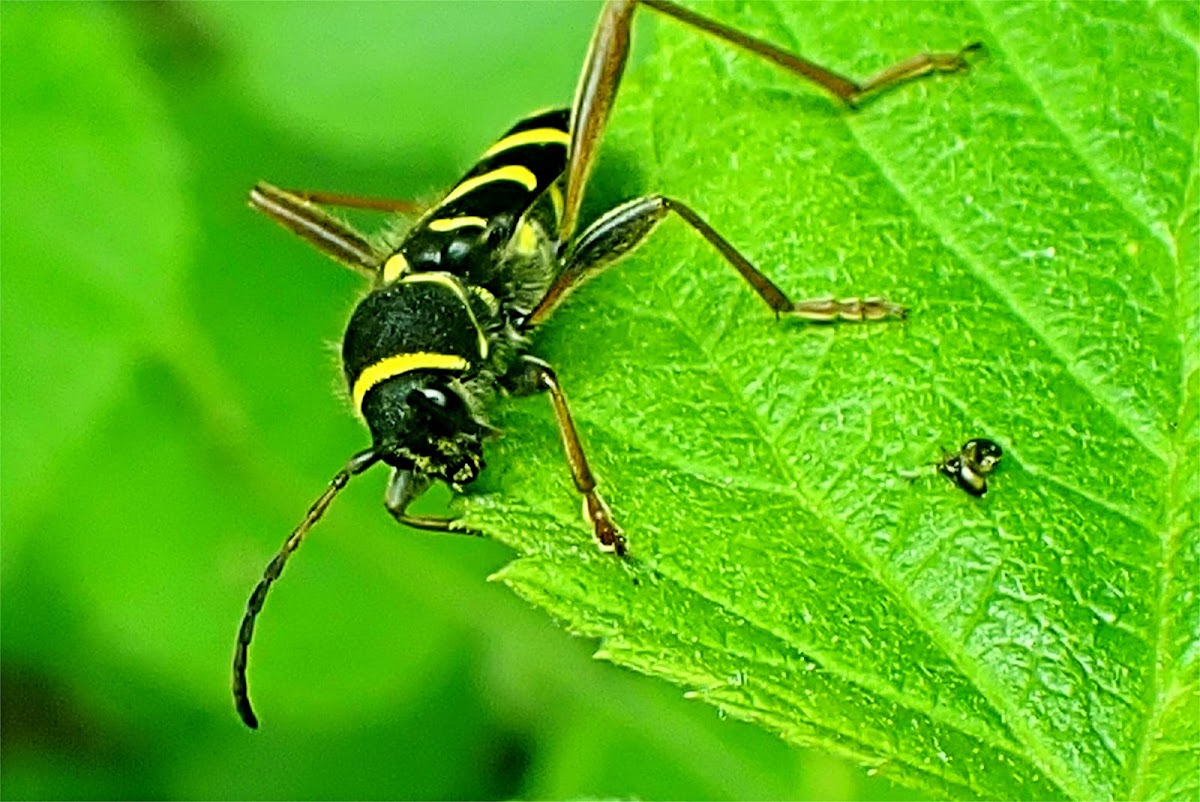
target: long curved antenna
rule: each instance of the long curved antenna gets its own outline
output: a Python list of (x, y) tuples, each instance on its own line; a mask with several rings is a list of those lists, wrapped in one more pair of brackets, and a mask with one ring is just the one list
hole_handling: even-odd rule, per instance
[(279, 552), (268, 565), (261, 579), (250, 596), (239, 628), (233, 661), (233, 676), (232, 687), (236, 709), (245, 725), (254, 730), (259, 723), (249, 700), (246, 673), (249, 646), (252, 639), (256, 619), (263, 607), (268, 590), (272, 584), (281, 574), (290, 555), (297, 550), (308, 531), (317, 523), (336, 496), (346, 485), (351, 477), (364, 471), (380, 458), (374, 450), (367, 450), (355, 455), (331, 480), (328, 487), (310, 507), (304, 518), (288, 537)]

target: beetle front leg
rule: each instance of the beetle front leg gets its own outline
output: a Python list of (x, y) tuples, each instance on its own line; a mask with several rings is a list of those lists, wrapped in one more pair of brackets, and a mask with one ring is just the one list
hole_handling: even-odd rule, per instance
[(583, 498), (583, 512), (601, 549), (623, 557), (626, 553), (626, 541), (608, 506), (596, 489), (596, 482), (589, 466), (563, 392), (554, 371), (547, 363), (530, 356), (523, 356), (521, 366), (506, 382), (511, 392), (518, 395), (548, 392), (554, 409), (557, 425), (574, 484)]
[(265, 214), (285, 228), (299, 236), (333, 259), (363, 275), (375, 279), (385, 257), (361, 234), (346, 223), (328, 214), (305, 196), (282, 189), (261, 181), (251, 190), (248, 201), (252, 208)]
[(408, 514), (407, 508), (414, 500), (425, 492), (432, 482), (428, 477), (419, 475), (413, 470), (394, 469), (388, 485), (385, 497), (385, 507), (395, 520), (404, 525), (423, 530), (472, 536), (478, 536), (482, 533), (456, 526), (458, 519), (438, 516), (421, 516)]

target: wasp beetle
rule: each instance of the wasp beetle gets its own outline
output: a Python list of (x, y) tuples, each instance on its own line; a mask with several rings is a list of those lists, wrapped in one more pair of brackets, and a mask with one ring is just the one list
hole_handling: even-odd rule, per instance
[(323, 210), (320, 205), (412, 212), (412, 203), (333, 193), (287, 190), (261, 182), (250, 191), (250, 205), (371, 282), (369, 291), (351, 315), (342, 344), (343, 370), (354, 408), (371, 432), (371, 445), (348, 460), (287, 539), (251, 595), (238, 634), (233, 666), (233, 689), (237, 711), (249, 728), (258, 726), (247, 691), (246, 666), (254, 625), (271, 584), (280, 576), (286, 562), (350, 478), (381, 462), (392, 468), (384, 505), (397, 522), (422, 529), (457, 531), (453, 520), (409, 514), (409, 504), (437, 480), (459, 490), (473, 481), (484, 467), (482, 446), (491, 432), (486, 413), (496, 394), (548, 393), (573, 481), (582, 498), (585, 517), (601, 549), (623, 556), (627, 543), (596, 485), (558, 380), (550, 366), (529, 353), (530, 334), (556, 310), (571, 291), (635, 249), (661, 221), (673, 214), (711, 244), (775, 313), (814, 322), (903, 319), (904, 308), (882, 298), (793, 301), (686, 203), (655, 193), (619, 205), (576, 234), (583, 195), (627, 60), (632, 18), (641, 5), (775, 64), (821, 87), (851, 107), (862, 97), (929, 73), (964, 71), (972, 44), (955, 53), (917, 54), (860, 83), (665, 0), (608, 0), (594, 30), (572, 106), (536, 114), (518, 122), (485, 151), (479, 162), (399, 240), (384, 248)]

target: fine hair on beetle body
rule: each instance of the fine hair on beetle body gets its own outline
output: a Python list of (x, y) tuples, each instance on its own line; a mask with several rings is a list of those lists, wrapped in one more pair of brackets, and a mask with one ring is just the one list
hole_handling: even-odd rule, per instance
[[(552, 367), (531, 352), (531, 335), (577, 287), (623, 259), (671, 216), (713, 247), (713, 268), (726, 261), (774, 314), (812, 323), (898, 321), (906, 316), (905, 308), (882, 297), (794, 301), (683, 199), (653, 193), (618, 204), (580, 230), (580, 210), (629, 53), (630, 30), (636, 11), (643, 6), (815, 84), (852, 107), (866, 96), (931, 73), (964, 71), (973, 44), (951, 53), (917, 54), (860, 83), (667, 0), (608, 0), (597, 22), (571, 106), (541, 111), (519, 120), (496, 140), (442, 198), (425, 209), (409, 201), (371, 198), (333, 192), (288, 190), (261, 181), (250, 191), (249, 205), (369, 281), (369, 289), (353, 309), (340, 346), (342, 372), (351, 406), (370, 431), (370, 445), (347, 460), (286, 540), (250, 596), (238, 635), (233, 664), (233, 689), (237, 711), (250, 728), (258, 725), (248, 697), (246, 666), (256, 618), (284, 565), (350, 478), (381, 462), (391, 469), (384, 505), (395, 521), (419, 529), (468, 534), (454, 519), (412, 514), (408, 507), (436, 481), (462, 491), (484, 470), (483, 443), (496, 432), (486, 416), (498, 393), (547, 395), (584, 517), (599, 547), (620, 557), (627, 553), (626, 538), (599, 491), (564, 392)], [(367, 237), (325, 210), (324, 205), (419, 215), (402, 236)]]

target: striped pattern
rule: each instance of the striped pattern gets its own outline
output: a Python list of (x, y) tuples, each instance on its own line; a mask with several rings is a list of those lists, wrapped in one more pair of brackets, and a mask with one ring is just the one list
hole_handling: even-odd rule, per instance
[(439, 370), (462, 371), (470, 365), (464, 358), (456, 355), (422, 352), (392, 355), (373, 364), (359, 374), (352, 387), (352, 396), (355, 410), (361, 415), (363, 402), (368, 392), (383, 382), (401, 375), (418, 370)]
[(557, 144), (567, 147), (570, 141), (569, 133), (565, 130), (551, 127), (522, 129), (506, 135), (484, 153), (482, 158), (487, 159), (507, 150), (528, 145), (536, 145)]
[[(370, 391), (392, 379), (416, 371), (466, 372), (489, 359), (491, 346), (482, 318), (494, 314), (500, 304), (490, 292), (467, 279), (472, 268), (503, 250), (503, 242), (495, 242), (495, 233), (503, 230), (517, 252), (532, 257), (543, 242), (539, 227), (547, 224), (545, 217), (562, 215), (562, 194), (556, 183), (565, 169), (569, 141), (567, 109), (539, 113), (517, 123), (484, 153), (483, 157), (407, 235), (398, 250), (389, 256), (379, 270), (379, 287), (362, 301), (352, 317), (343, 342), (343, 365), (355, 408), (361, 413)], [(550, 199), (535, 224), (524, 216), (544, 194)]]
[(446, 196), (438, 205), (429, 222), (450, 218), (469, 216), (490, 220), (498, 214), (505, 213), (520, 217), (539, 196), (549, 188), (565, 169), (569, 138), (567, 109), (558, 109), (531, 116), (517, 123), (484, 153), (483, 157)]
[[(486, 173), (466, 178), (450, 191), (439, 205), (439, 209), (452, 208), (457, 200), (473, 193), (478, 189), (493, 191), (500, 188), (491, 186), (503, 182), (513, 182), (519, 184), (528, 193), (534, 193), (538, 187), (537, 176), (528, 168), (521, 164), (502, 165)], [(485, 198), (487, 193), (481, 193)]]
[(481, 217), (475, 216), (462, 216), (464, 217), (445, 218), (441, 218), (430, 220), (427, 224), (428, 229), (432, 231), (442, 233), (468, 227), (485, 228), (488, 221)]
[(567, 109), (559, 109), (536, 114), (517, 123), (486, 150), (481, 159), (408, 234), (397, 253), (406, 257), (403, 263), (387, 263), (380, 275), (381, 284), (386, 286), (414, 273), (442, 271), (464, 276), (477, 264), (502, 250), (495, 234), (502, 232), (501, 237), (520, 237), (519, 245), (530, 247), (531, 230), (518, 224), (539, 198), (548, 194), (553, 221), (541, 220), (543, 227), (549, 230), (556, 227), (562, 208), (562, 194), (556, 183), (565, 170), (569, 138)]
[(484, 326), (489, 316), (487, 300), (470, 291), (459, 277), (443, 272), (409, 272), (395, 281), (368, 294), (357, 306), (347, 327), (342, 346), (343, 370), (355, 407), (361, 414), (372, 390), (394, 378), (415, 371), (466, 372), (490, 359), (491, 344)]

